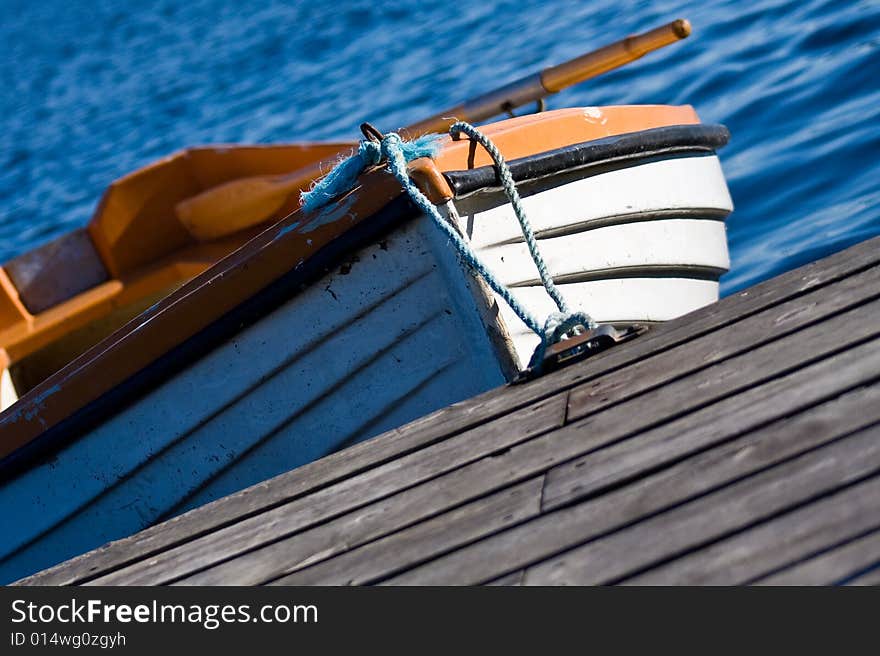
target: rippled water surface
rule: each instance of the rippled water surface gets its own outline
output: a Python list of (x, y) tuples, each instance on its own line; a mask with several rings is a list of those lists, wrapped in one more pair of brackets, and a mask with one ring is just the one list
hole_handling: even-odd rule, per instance
[(705, 1), (487, 0), (464, 2), (338, 0), (334, 2), (223, 2), (216, 0), (168, 0), (149, 3), (0, 0), (0, 262), (88, 221), (101, 190), (114, 178), (186, 145), (210, 142), (255, 142), (355, 138), (361, 120), (392, 127), (405, 124), (492, 87), (629, 34), (684, 15), (695, 25), (693, 37), (618, 71), (550, 98), (550, 107), (636, 103), (694, 104), (704, 121), (727, 124), (734, 138), (721, 155), (737, 209), (728, 221), (733, 269), (723, 280), (726, 293), (880, 233), (880, 127), (880, 3), (876, 1), (805, 0)]

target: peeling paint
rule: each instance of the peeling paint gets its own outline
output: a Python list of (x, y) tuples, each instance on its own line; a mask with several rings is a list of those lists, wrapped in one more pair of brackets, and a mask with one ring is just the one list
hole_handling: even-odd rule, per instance
[[(36, 418), (45, 427), (45, 422), (39, 414), (43, 408), (46, 400), (54, 394), (60, 391), (60, 385), (55, 384), (32, 399), (24, 399), (20, 400), (9, 409), (12, 411), (0, 420), (0, 425), (4, 425), (16, 423), (23, 418), (26, 421), (31, 421)], [(28, 402), (24, 405), (21, 405), (23, 401)]]
[(142, 314), (145, 315), (149, 315), (157, 310), (164, 300), (164, 297), (158, 301), (145, 310)]
[(588, 122), (601, 125), (605, 125), (608, 120), (602, 111), (602, 110), (597, 107), (587, 107), (583, 109), (583, 114)]
[(342, 219), (348, 214), (358, 198), (358, 194), (351, 194), (340, 201), (326, 207), (319, 211), (313, 220), (308, 222), (303, 228), (304, 233), (311, 232), (319, 228), (330, 224)]
[(275, 240), (294, 230), (298, 228), (301, 224), (300, 222), (296, 221), (287, 226), (281, 228), (275, 238)]

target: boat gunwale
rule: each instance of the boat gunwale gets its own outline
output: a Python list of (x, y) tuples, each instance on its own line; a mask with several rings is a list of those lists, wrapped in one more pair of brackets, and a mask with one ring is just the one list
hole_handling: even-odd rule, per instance
[[(600, 138), (534, 154), (507, 162), (514, 182), (527, 184), (551, 177), (577, 173), (579, 179), (633, 166), (634, 159), (640, 164), (676, 156), (705, 155), (714, 153), (729, 142), (730, 134), (726, 126), (715, 124), (697, 124), (651, 128), (636, 132)], [(478, 193), (490, 193), (503, 189), (496, 169), (492, 164), (475, 168), (442, 172), (459, 201)]]

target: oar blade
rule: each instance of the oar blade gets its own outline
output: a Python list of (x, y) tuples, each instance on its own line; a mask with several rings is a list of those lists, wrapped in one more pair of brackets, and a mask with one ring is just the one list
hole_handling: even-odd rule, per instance
[(201, 241), (216, 239), (253, 226), (265, 221), (278, 212), (295, 189), (291, 189), (289, 184), (280, 183), (275, 176), (257, 176), (250, 178), (236, 180), (220, 185), (179, 203), (176, 207), (177, 216), (192, 236)]

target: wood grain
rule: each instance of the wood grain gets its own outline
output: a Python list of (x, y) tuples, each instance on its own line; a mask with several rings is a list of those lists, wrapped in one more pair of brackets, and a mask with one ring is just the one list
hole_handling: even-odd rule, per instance
[[(829, 549), (833, 551), (811, 561), (812, 568), (792, 567), (785, 578), (769, 577), (765, 583), (814, 584), (829, 584), (852, 573), (878, 557), (880, 545), (880, 537), (865, 541), (857, 541), (855, 548), (835, 548), (842, 542), (880, 525), (880, 478), (875, 477), (773, 520), (663, 566), (627, 580), (626, 584), (643, 585), (730, 585), (747, 583), (775, 570)], [(832, 575), (831, 569), (837, 569), (837, 575)]]
[(503, 449), (560, 425), (564, 418), (565, 395), (560, 395), (435, 445), (434, 449), (423, 449), (371, 469), (284, 505), (229, 525), (200, 538), (192, 540), (89, 582), (94, 585), (153, 584), (173, 581), (313, 526), (460, 467), (483, 456)]
[(543, 477), (539, 476), (526, 482), (506, 489), (382, 539), (375, 541), (279, 579), (272, 583), (287, 585), (362, 585), (413, 566), (514, 524), (520, 523), (538, 515), (540, 511), (540, 499)]
[(817, 451), (813, 451), (788, 462), (662, 514), (640, 522), (633, 526), (550, 559), (526, 571), (525, 584), (592, 584), (611, 583), (635, 574), (639, 571), (687, 553), (706, 544), (809, 502), (814, 499), (866, 477), (880, 475), (880, 428), (869, 429)]
[[(388, 583), (478, 583), (539, 561), (586, 541), (601, 536), (716, 489), (843, 434), (861, 422), (839, 426), (842, 433), (818, 434), (811, 443), (800, 443), (804, 432), (820, 417), (829, 411), (824, 406), (799, 416), (787, 418), (714, 451), (708, 451), (596, 498), (546, 514), (528, 523), (500, 533), (389, 580)], [(854, 407), (864, 407), (860, 392), (855, 392), (849, 402), (838, 407), (842, 413)]]
[[(544, 510), (551, 509), (634, 478), (641, 473), (724, 443), (728, 439), (755, 429), (763, 424), (792, 414), (844, 391), (850, 386), (857, 386), (874, 381), (877, 373), (876, 349), (841, 354), (730, 398), (687, 416), (558, 466), (549, 472), (544, 497)], [(810, 423), (803, 428), (805, 444), (851, 426), (866, 426), (880, 419), (880, 389), (872, 387), (863, 394), (848, 396), (823, 408), (824, 414), (811, 416)]]
[[(849, 541), (840, 541), (840, 535), (832, 536), (839, 540), (831, 546), (810, 558), (795, 563), (771, 575), (757, 579), (754, 583), (761, 585), (826, 585), (858, 579), (860, 573), (880, 564), (880, 522), (870, 533)], [(876, 513), (878, 508), (877, 500), (880, 496), (875, 479), (870, 483), (875, 486), (873, 498), (869, 499), (867, 511)], [(847, 532), (853, 529), (850, 525), (845, 525)], [(862, 516), (857, 516), (855, 520), (861, 520)]]

